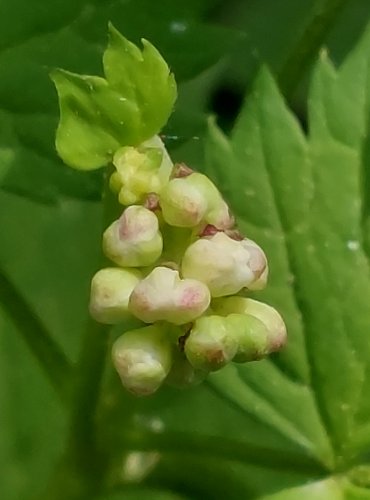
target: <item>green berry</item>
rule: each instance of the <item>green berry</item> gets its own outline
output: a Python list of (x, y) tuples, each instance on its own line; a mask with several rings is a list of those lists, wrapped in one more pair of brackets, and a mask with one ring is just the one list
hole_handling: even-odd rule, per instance
[(210, 301), (210, 294), (208, 289), (202, 282), (192, 279), (181, 280), (178, 271), (165, 267), (159, 266), (154, 269), (146, 278), (136, 285), (130, 297), (129, 306), (129, 310), (138, 318), (147, 323), (159, 321), (166, 321), (178, 325), (184, 324), (192, 321), (201, 315), (208, 308)]
[(124, 267), (139, 267), (151, 265), (159, 258), (162, 252), (163, 244), (157, 217), (153, 212), (142, 206), (133, 205), (125, 209), (121, 217), (110, 225), (103, 234), (103, 248), (105, 255), (118, 265)]
[(96, 321), (107, 324), (116, 324), (125, 320), (129, 314), (128, 309), (129, 298), (134, 288), (140, 280), (141, 276), (139, 272), (135, 270), (122, 269), (116, 268), (106, 268), (97, 272), (92, 280), (91, 286), (90, 303), (89, 307), (91, 315)]
[(218, 297), (237, 293), (243, 288), (252, 286), (264, 272), (267, 264), (265, 256), (261, 249), (255, 244), (251, 245), (248, 240), (237, 241), (231, 238), (222, 232), (218, 232), (210, 237), (204, 237), (199, 239), (189, 246), (185, 252), (181, 265), (182, 273), (185, 278), (195, 278), (206, 284), (210, 290), (212, 297)]
[(220, 369), (232, 360), (236, 354), (238, 349), (238, 343), (236, 337), (231, 334), (226, 318), (214, 315), (198, 318), (185, 342), (185, 353), (187, 358), (195, 369), (206, 371), (215, 371)]
[(171, 366), (171, 344), (166, 330), (154, 325), (126, 332), (115, 341), (112, 350), (112, 357), (114, 365), (118, 373), (125, 388), (134, 394), (140, 396), (152, 394), (159, 388), (169, 373)]

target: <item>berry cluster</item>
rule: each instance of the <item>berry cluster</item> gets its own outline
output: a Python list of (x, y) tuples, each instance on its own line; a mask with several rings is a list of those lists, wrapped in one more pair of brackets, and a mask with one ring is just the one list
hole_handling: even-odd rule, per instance
[(165, 382), (179, 387), (191, 385), (200, 381), (211, 371), (218, 370), (231, 361), (239, 363), (257, 360), (277, 350), (286, 342), (286, 331), (284, 322), (276, 310), (265, 304), (237, 295), (244, 290), (260, 290), (267, 282), (268, 268), (265, 254), (255, 242), (243, 237), (235, 227), (234, 219), (220, 193), (209, 178), (193, 171), (183, 164), (173, 165), (160, 139), (155, 137), (137, 148), (127, 147), (119, 149), (112, 160), (116, 170), (110, 178), (110, 187), (118, 196), (119, 202), (126, 206), (121, 216), (108, 227), (103, 236), (103, 249), (106, 256), (118, 267), (103, 268), (92, 278), (90, 312), (97, 321), (108, 324), (119, 324), (132, 315), (148, 325), (125, 333), (116, 340), (113, 346), (113, 361), (124, 386), (134, 394), (145, 395), (153, 393)]

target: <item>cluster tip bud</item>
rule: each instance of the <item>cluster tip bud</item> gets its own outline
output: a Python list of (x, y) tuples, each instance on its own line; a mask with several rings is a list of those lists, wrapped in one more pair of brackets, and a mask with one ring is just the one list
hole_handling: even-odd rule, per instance
[(115, 154), (113, 159), (113, 163), (116, 168), (110, 179), (110, 186), (112, 190), (118, 193), (119, 202), (124, 205), (129, 205), (141, 202), (149, 192), (159, 193), (163, 185), (168, 181), (173, 165), (163, 144), (159, 137), (157, 136), (145, 142), (138, 148), (127, 146), (119, 149)]

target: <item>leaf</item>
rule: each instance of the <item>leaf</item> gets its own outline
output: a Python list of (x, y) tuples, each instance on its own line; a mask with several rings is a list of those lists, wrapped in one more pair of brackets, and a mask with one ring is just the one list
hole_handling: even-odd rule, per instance
[[(100, 207), (96, 204), (64, 200), (55, 206), (46, 206), (6, 193), (0, 193), (0, 231), (3, 235), (0, 253), (0, 263), (18, 287), (71, 360), (75, 360), (79, 349), (80, 333), (86, 328), (89, 280), (97, 266), (99, 247), (99, 233)], [(1, 494), (5, 500), (30, 499), (40, 494), (60, 457), (66, 432), (66, 414), (49, 383), (19, 334), (9, 322), (0, 306), (0, 406), (1, 410), (0, 447), (0, 466), (2, 471)]]
[(142, 39), (143, 51), (141, 52), (118, 32), (111, 24), (109, 30), (109, 43), (103, 58), (104, 71), (109, 85), (127, 99), (135, 102), (140, 114), (140, 135), (139, 142), (149, 138), (160, 131), (167, 121), (172, 112), (177, 93), (175, 80), (163, 58), (154, 46), (149, 41)]
[(311, 482), (306, 485), (282, 490), (280, 492), (258, 498), (261, 500), (295, 500), (299, 498), (302, 500), (368, 500), (370, 497), (370, 491), (356, 486), (345, 479), (339, 480), (333, 479), (320, 480), (322, 481)]
[(212, 122), (207, 147), (208, 164), (238, 216), (242, 229), (266, 250), (270, 262), (271, 280), (266, 290), (258, 297), (276, 306), (286, 319), (290, 342), (285, 352), (268, 362), (229, 370), (227, 378), (221, 373), (212, 379), (212, 383), (220, 394), (281, 433), (313, 452), (331, 467), (347, 462), (355, 451), (368, 447), (368, 441), (359, 442), (360, 429), (367, 429), (370, 409), (367, 391), (369, 383), (370, 347), (367, 337), (370, 325), (368, 298), (370, 294), (370, 279), (368, 261), (362, 245), (362, 148), (368, 134), (366, 117), (369, 111), (369, 60), (370, 30), (338, 71), (322, 59), (315, 68), (309, 101), (310, 131), (307, 139), (296, 120), (286, 106), (269, 72), (265, 69), (260, 73), (251, 96), (247, 100), (229, 141)]
[(56, 139), (56, 147), (59, 155), (67, 165), (80, 170), (92, 170), (107, 164), (120, 146), (138, 145), (145, 140), (160, 132), (172, 111), (176, 96), (176, 83), (164, 60), (156, 49), (148, 42), (143, 40), (144, 49), (142, 53), (137, 47), (122, 36), (111, 24), (108, 31), (110, 36), (108, 47), (104, 54), (103, 61), (106, 79), (94, 76), (78, 75), (61, 70), (52, 71), (51, 75), (58, 92), (61, 113)]
[(57, 88), (59, 96), (61, 115), (56, 138), (56, 147), (59, 155), (67, 165), (80, 170), (88, 170), (95, 169), (107, 164), (121, 144), (128, 145), (137, 140), (136, 132), (139, 127), (139, 112), (135, 102), (130, 101), (114, 90), (110, 88), (106, 80), (102, 78), (90, 76), (82, 76), (60, 70), (52, 72), (52, 78)]

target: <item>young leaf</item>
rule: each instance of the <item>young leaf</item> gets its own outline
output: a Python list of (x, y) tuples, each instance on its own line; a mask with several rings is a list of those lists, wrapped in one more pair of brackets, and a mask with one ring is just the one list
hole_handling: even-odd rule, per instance
[(146, 40), (142, 40), (143, 46), (143, 51), (141, 51), (124, 37), (110, 24), (109, 29), (109, 43), (103, 58), (104, 71), (109, 85), (127, 99), (135, 103), (140, 113), (139, 127), (141, 141), (150, 137), (159, 132), (166, 123), (172, 111), (177, 96), (176, 85), (174, 75), (170, 73), (167, 64), (155, 47)]
[(164, 60), (157, 50), (148, 42), (143, 40), (144, 48), (142, 52), (133, 44), (124, 38), (111, 24), (109, 30), (109, 44), (103, 58), (104, 70), (107, 79), (91, 76), (79, 75), (60, 70), (53, 71), (51, 75), (59, 95), (61, 117), (57, 131), (56, 146), (58, 153), (65, 163), (76, 169), (87, 170), (98, 168), (108, 163), (114, 153), (120, 146), (137, 145), (158, 133), (169, 118), (176, 98), (176, 83)]
[(56, 70), (51, 75), (58, 91), (61, 115), (56, 138), (56, 147), (59, 155), (67, 165), (83, 170), (89, 170), (101, 167), (107, 163), (120, 145), (131, 144), (138, 141), (137, 131), (139, 126), (139, 113), (136, 104), (109, 87), (107, 81), (102, 78), (90, 76), (82, 76), (61, 70)]

